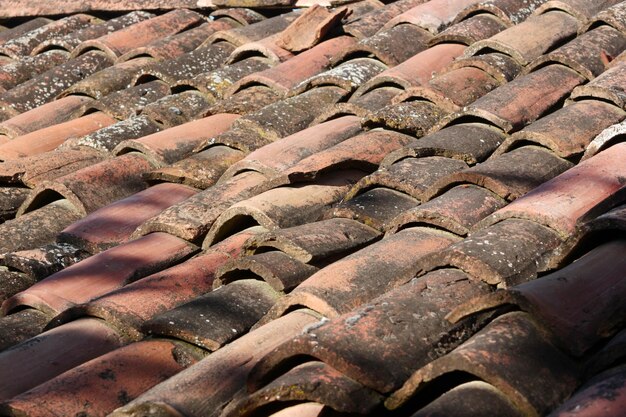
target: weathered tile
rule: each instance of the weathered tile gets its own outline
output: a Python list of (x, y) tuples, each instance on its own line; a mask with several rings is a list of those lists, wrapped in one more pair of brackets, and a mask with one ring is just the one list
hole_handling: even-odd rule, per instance
[(433, 0), (422, 4), (418, 5), (394, 18), (387, 22), (384, 27), (389, 28), (404, 23), (409, 23), (427, 30), (435, 34), (440, 32), (452, 23), (460, 12), (467, 7), (474, 3), (478, 3), (478, 0)]
[[(425, 99), (430, 100), (437, 104), (443, 109), (447, 109), (447, 101), (452, 102), (455, 108), (450, 105), (450, 111), (456, 110), (470, 104), (499, 86), (498, 81), (486, 72), (481, 69), (472, 67), (464, 67), (442, 73), (431, 79), (427, 86), (420, 87), (408, 90), (406, 94), (416, 96), (423, 95)], [(431, 91), (435, 92), (434, 96), (431, 96)], [(441, 99), (439, 95), (443, 96)]]
[(348, 11), (348, 8), (329, 10), (316, 4), (305, 11), (280, 34), (280, 38), (278, 45), (294, 53), (300, 52), (310, 48), (319, 43), (322, 38), (331, 30), (337, 26)]
[(418, 5), (427, 2), (424, 0), (400, 0), (387, 4), (381, 9), (377, 9), (366, 14), (358, 19), (344, 24), (344, 31), (349, 34), (359, 39), (362, 39), (373, 36), (383, 27), (385, 23), (400, 14)]
[[(209, 37), (205, 43), (205, 45), (222, 43), (219, 41), (225, 41), (236, 47), (263, 39), (280, 32), (287, 28), (298, 16), (299, 14), (295, 12), (290, 12), (277, 15), (267, 19), (262, 19), (255, 22), (250, 22), (250, 24), (219, 32)], [(248, 10), (245, 14), (257, 13), (255, 16), (259, 13)]]
[[(3, 256), (2, 263), (12, 269), (26, 274), (34, 280), (31, 285), (40, 280), (84, 259), (91, 254), (81, 249), (70, 244), (62, 243), (52, 243), (37, 248), (7, 253)], [(15, 293), (27, 289), (27, 287), (18, 289)]]
[(571, 95), (572, 100), (581, 99), (587, 97), (596, 98), (613, 103), (622, 109), (626, 109), (626, 93), (624, 93), (624, 86), (626, 82), (626, 63), (620, 63), (610, 68), (604, 72), (587, 84), (575, 88)]
[(266, 17), (257, 11), (249, 8), (222, 8), (214, 10), (210, 15), (213, 18), (217, 20), (220, 19), (228, 19), (239, 24), (243, 26), (251, 25), (266, 19)]
[(626, 329), (623, 329), (599, 349), (585, 365), (586, 375), (595, 375), (612, 367), (624, 358), (624, 352), (626, 352)]
[(626, 17), (624, 14), (624, 9), (626, 5), (620, 2), (595, 14), (594, 16), (590, 15), (589, 20), (586, 26), (587, 29), (595, 25), (607, 24), (623, 33), (626, 33)]
[(320, 74), (311, 77), (303, 81), (291, 90), (290, 95), (300, 94), (312, 88), (319, 87), (325, 85), (334, 85), (342, 88), (347, 91), (355, 91), (359, 86), (388, 67), (379, 61), (371, 58), (356, 58), (348, 61)]
[(375, 112), (370, 116), (365, 117), (363, 121), (363, 127), (371, 129), (378, 127), (396, 131), (417, 137), (422, 137), (447, 113), (438, 106), (430, 101), (420, 100), (412, 100), (391, 104)]
[(0, 222), (14, 218), (19, 208), (30, 194), (30, 189), (19, 186), (7, 186), (3, 187), (0, 187)]
[(468, 67), (475, 67), (483, 70), (497, 80), (500, 84), (504, 84), (514, 79), (522, 71), (522, 66), (509, 56), (498, 52), (491, 52), (483, 54), (469, 57), (458, 57), (455, 61), (448, 65), (447, 69), (451, 70)]
[(161, 0), (130, 0), (122, 3), (97, 0), (86, 2), (71, 0), (60, 3), (43, 3), (31, 0), (25, 1), (8, 0), (7, 6), (2, 15), (4, 17), (49, 15), (72, 14), (77, 12), (94, 11), (103, 11), (120, 12), (140, 9), (159, 10), (174, 8), (195, 8), (199, 7), (197, 0), (178, 0), (165, 2)]
[(127, 241), (138, 226), (150, 218), (157, 215), (165, 209), (196, 194), (198, 190), (182, 185), (165, 183), (155, 185), (128, 197), (114, 202), (93, 212), (80, 220), (65, 228), (57, 237), (58, 242), (68, 243), (79, 247), (91, 253), (97, 253)]
[(125, 120), (134, 116), (145, 108), (149, 104), (170, 94), (170, 89), (168, 85), (161, 81), (156, 80), (151, 82), (113, 92), (102, 98), (94, 102), (89, 106), (88, 111), (99, 110), (119, 120)]
[(168, 95), (160, 99), (145, 106), (141, 112), (141, 116), (144, 116), (161, 126), (167, 128), (178, 126), (190, 122), (203, 116), (208, 110), (213, 103), (213, 99), (197, 91), (190, 90), (184, 92)]
[(83, 303), (121, 287), (126, 284), (169, 266), (193, 254), (196, 248), (187, 242), (175, 237), (162, 233), (154, 233), (131, 242), (123, 244), (88, 258), (50, 276), (4, 302), (2, 306), (4, 314), (20, 307), (29, 306), (57, 314), (76, 304)]
[(551, 10), (562, 10), (576, 17), (583, 24), (592, 19), (594, 15), (595, 15), (604, 9), (616, 4), (620, 0), (602, 0), (595, 2), (589, 2), (582, 0), (550, 0), (539, 7), (535, 13), (538, 14)]
[(25, 309), (10, 315), (0, 318), (0, 347), (3, 351), (41, 333), (51, 317), (44, 313), (34, 309)]
[(420, 396), (418, 390), (455, 371), (466, 372), (477, 379), (485, 381), (500, 390), (523, 415), (534, 416), (543, 415), (567, 398), (575, 388), (578, 382), (578, 369), (573, 361), (555, 348), (542, 334), (540, 329), (525, 313), (513, 312), (498, 318), (469, 340), (447, 355), (429, 364), (413, 374), (399, 391), (393, 394), (385, 405), (390, 408), (396, 408), (414, 395)]
[(0, 67), (0, 87), (2, 91), (6, 91), (17, 86), (22, 83), (27, 81), (35, 76), (45, 72), (65, 62), (69, 59), (69, 54), (61, 51), (53, 50), (31, 57), (25, 57), (7, 64)]
[(462, 21), (470, 16), (482, 13), (488, 13), (498, 17), (504, 21), (511, 24), (517, 24), (521, 23), (532, 14), (535, 9), (547, 1), (545, 0), (486, 0), (470, 5), (463, 10), (457, 17), (457, 21)]
[[(36, 279), (20, 271), (7, 268), (3, 261), (3, 265), (0, 269), (0, 275), (1, 279), (0, 284), (0, 301), (2, 302), (19, 292), (28, 288), (36, 282)], [(15, 340), (22, 331), (14, 329), (9, 323), (5, 323), (0, 331), (0, 337), (10, 340)], [(24, 324), (20, 319), (20, 325)], [(27, 328), (30, 326), (25, 326), (23, 327)], [(7, 346), (4, 346), (3, 349)]]
[(14, 38), (18, 38), (27, 33), (44, 26), (52, 22), (52, 20), (48, 18), (42, 17), (36, 17), (26, 20), (25, 22), (17, 24), (17, 25), (0, 33), (0, 44), (4, 45), (8, 41)]
[[(246, 88), (234, 95), (222, 100), (219, 100), (206, 111), (207, 114), (230, 113), (244, 115), (258, 111), (277, 102), (281, 99), (282, 94), (264, 85), (255, 85)], [(249, 134), (253, 135), (257, 132)]]
[(489, 38), (499, 33), (508, 27), (506, 23), (494, 15), (490, 14), (478, 14), (470, 17), (450, 27), (437, 35), (431, 40), (430, 45), (447, 42), (452, 42), (461, 43), (469, 46), (470, 45), (481, 40)]
[(270, 66), (273, 66), (281, 63), (293, 58), (294, 54), (288, 50), (280, 46), (279, 47), (280, 36), (280, 32), (279, 34), (275, 34), (255, 42), (247, 43), (237, 48), (231, 53), (226, 62), (228, 64), (236, 63), (251, 57), (255, 57), (266, 60)]

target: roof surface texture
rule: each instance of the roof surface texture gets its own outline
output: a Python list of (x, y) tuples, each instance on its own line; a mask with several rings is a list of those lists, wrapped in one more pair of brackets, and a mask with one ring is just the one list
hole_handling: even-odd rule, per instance
[(0, 26), (0, 416), (225, 417), (480, 417), (624, 417), (626, 408), (626, 2), (569, 0), (466, 0), (330, 1), (256, 0), (83, 2), (3, 1)]

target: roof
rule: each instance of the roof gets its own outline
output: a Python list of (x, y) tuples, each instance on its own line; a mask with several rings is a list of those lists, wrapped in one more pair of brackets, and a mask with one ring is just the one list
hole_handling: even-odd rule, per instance
[(622, 416), (626, 410), (626, 310), (626, 142), (626, 2), (566, 0), (379, 0), (319, 2), (282, 0), (12, 2), (1, 10), (0, 59), (0, 416), (308, 416), (529, 416), (571, 417)]

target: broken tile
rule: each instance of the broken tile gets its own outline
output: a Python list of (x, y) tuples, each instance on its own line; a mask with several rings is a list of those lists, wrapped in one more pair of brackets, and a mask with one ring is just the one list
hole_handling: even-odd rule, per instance
[(318, 5), (314, 5), (306, 10), (280, 34), (280, 38), (278, 45), (294, 53), (300, 52), (310, 48), (320, 42), (330, 30), (335, 28), (346, 14), (348, 9), (338, 9), (330, 10)]

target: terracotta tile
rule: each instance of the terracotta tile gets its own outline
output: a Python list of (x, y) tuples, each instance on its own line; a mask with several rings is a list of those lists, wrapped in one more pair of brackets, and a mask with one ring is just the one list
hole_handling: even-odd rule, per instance
[(50, 320), (50, 316), (34, 309), (25, 309), (0, 319), (0, 348), (4, 351), (16, 345), (41, 333), (46, 325)]
[(162, 233), (154, 233), (131, 242), (123, 244), (88, 258), (48, 277), (3, 303), (3, 309), (5, 313), (21, 306), (31, 306), (48, 312), (59, 313), (76, 304), (83, 303), (121, 287), (126, 284), (169, 266), (191, 255), (196, 249), (190, 244), (175, 237)]
[(511, 24), (517, 24), (521, 23), (532, 14), (535, 9), (547, 1), (545, 0), (532, 0), (528, 1), (522, 0), (486, 0), (470, 5), (457, 15), (456, 22), (461, 21), (473, 15), (477, 15), (481, 13), (488, 13), (498, 17), (504, 21)]
[(142, 56), (148, 56), (160, 60), (171, 59), (192, 51), (202, 44), (207, 37), (221, 30), (226, 30), (236, 26), (224, 19), (202, 24), (196, 27), (171, 35), (158, 39), (144, 46), (141, 46), (129, 51), (117, 59), (121, 62), (126, 61)]
[(240, 27), (218, 32), (207, 39), (204, 45), (217, 44), (221, 41), (225, 41), (236, 47), (252, 42), (258, 41), (262, 39), (281, 32), (287, 28), (298, 16), (299, 14), (295, 12), (288, 12), (267, 19), (263, 19)]
[(355, 57), (373, 55), (373, 57), (389, 66), (395, 66), (407, 60), (417, 54), (427, 49), (429, 43), (432, 39), (432, 34), (421, 28), (410, 24), (402, 24), (391, 28), (385, 29), (374, 35), (360, 40), (359, 42), (348, 48), (336, 59), (339, 63)]
[[(47, 245), (32, 249), (8, 253), (3, 256), (2, 264), (16, 271), (20, 271), (26, 274), (34, 280), (38, 281), (88, 257), (89, 253), (79, 248), (69, 244), (63, 243), (52, 243)], [(16, 293), (26, 289), (27, 287), (15, 292)], [(36, 283), (33, 280), (32, 284)]]
[(293, 53), (279, 45), (280, 37), (280, 32), (258, 41), (245, 44), (234, 50), (229, 57), (226, 62), (228, 64), (236, 63), (251, 57), (255, 57), (267, 60), (270, 66), (276, 65), (286, 61), (294, 57)]
[[(244, 115), (251, 113), (260, 111), (264, 107), (271, 105), (277, 102), (282, 98), (282, 94), (264, 85), (256, 85), (247, 88), (228, 98), (218, 101), (207, 110), (206, 114), (230, 113)], [(244, 136), (249, 134), (251, 136), (259, 136), (261, 133), (256, 133), (242, 132)]]
[(113, 60), (135, 48), (147, 45), (152, 42), (167, 36), (176, 34), (189, 28), (197, 25), (204, 21), (203, 16), (190, 10), (181, 9), (171, 11), (160, 16), (139, 22), (127, 27), (100, 37), (96, 39), (83, 42), (73, 50), (73, 56), (79, 55), (88, 50), (96, 49), (104, 52)]
[(205, 247), (219, 241), (252, 224), (258, 224), (270, 230), (295, 226), (321, 219), (324, 210), (341, 199), (351, 185), (361, 177), (361, 173), (352, 171), (344, 171), (327, 177), (313, 184), (298, 186), (278, 187), (233, 204), (216, 219), (208, 233), (204, 243)]
[(557, 233), (546, 227), (528, 220), (508, 219), (494, 225), (470, 234), (467, 238), (446, 248), (442, 251), (425, 257), (421, 260), (422, 268), (427, 271), (449, 266), (461, 269), (466, 272), (475, 280), (482, 280), (488, 284), (506, 288), (536, 278), (538, 272), (543, 270), (549, 256), (562, 242)]
[(330, 219), (321, 221), (310, 223), (260, 234), (247, 242), (245, 246), (244, 255), (260, 254), (275, 249), (283, 252), (301, 262), (321, 267), (337, 259), (345, 256), (375, 241), (380, 237), (380, 233), (373, 229), (358, 222), (345, 219)]
[(500, 210), (486, 220), (484, 224), (492, 223), (503, 219), (515, 217), (529, 219), (539, 222), (550, 227), (561, 235), (566, 237), (574, 233), (576, 226), (582, 221), (588, 218), (593, 218), (615, 204), (620, 197), (618, 191), (623, 187), (624, 177), (619, 163), (615, 163), (623, 158), (622, 154), (626, 151), (626, 144), (618, 144), (590, 159), (572, 168), (555, 178), (540, 185), (534, 190), (519, 200)]
[(0, 372), (2, 376), (0, 384), (0, 399), (6, 400), (24, 392), (74, 367), (119, 347), (123, 342), (115, 331), (100, 320), (88, 318), (72, 322), (58, 328), (47, 331), (24, 342), (0, 353)]
[(35, 210), (49, 200), (56, 198), (60, 195), (67, 199), (82, 216), (86, 215), (113, 202), (129, 196), (146, 188), (146, 184), (140, 178), (141, 173), (148, 171), (151, 167), (149, 162), (140, 154), (132, 153), (112, 158), (58, 178), (51, 182), (45, 182), (36, 187), (20, 209), (19, 215)]
[(91, 112), (95, 110), (101, 111), (119, 120), (124, 120), (133, 116), (142, 111), (145, 106), (171, 93), (168, 85), (161, 81), (156, 80), (150, 82), (111, 93), (97, 101), (93, 102), (87, 111)]
[(66, 140), (80, 137), (115, 123), (115, 119), (101, 112), (97, 112), (88, 115), (44, 128), (18, 137), (0, 146), (0, 160), (6, 161), (36, 155), (56, 149)]
[(626, 230), (626, 208), (623, 204), (593, 219), (584, 223), (583, 228), (591, 232), (600, 231), (622, 230)]
[(499, 129), (482, 123), (462, 123), (464, 124), (453, 125), (432, 133), (397, 150), (390, 153), (383, 161), (381, 165), (386, 167), (407, 157), (418, 157), (440, 156), (462, 160), (471, 165), (481, 162), (488, 158), (492, 153), (504, 140), (505, 136)]
[(118, 144), (124, 140), (138, 138), (149, 135), (161, 130), (161, 126), (157, 124), (146, 116), (134, 116), (105, 127), (87, 135), (78, 138), (66, 140), (59, 148), (70, 148), (76, 146), (93, 148), (100, 151), (109, 152), (113, 150)]
[(581, 99), (588, 97), (596, 98), (613, 103), (622, 109), (626, 109), (626, 95), (623, 90), (623, 87), (626, 82), (626, 64), (619, 64), (610, 68), (587, 84), (576, 88), (571, 95), (572, 100)]
[(121, 329), (129, 337), (139, 341), (144, 336), (140, 331), (142, 324), (158, 315), (190, 301), (211, 291), (216, 270), (233, 256), (237, 256), (244, 242), (259, 231), (249, 229), (214, 246), (206, 252), (181, 263), (145, 277), (116, 290), (107, 293), (87, 303), (71, 308), (54, 319), (52, 323), (57, 324), (65, 322), (81, 316), (99, 317)]
[(234, 45), (224, 42), (212, 45), (201, 46), (190, 52), (171, 59), (156, 61), (142, 69), (138, 75), (134, 79), (133, 84), (139, 84), (157, 78), (171, 85), (173, 85), (182, 79), (191, 78), (199, 74), (214, 70), (225, 64), (228, 57), (235, 49)]
[(9, 90), (28, 80), (57, 66), (62, 64), (68, 60), (69, 54), (58, 50), (54, 50), (31, 57), (27, 56), (7, 64), (0, 67), (0, 88), (4, 91)]
[(197, 298), (170, 311), (163, 313), (147, 322), (142, 327), (143, 332), (148, 334), (183, 340), (211, 351), (216, 351), (235, 339), (246, 333), (269, 309), (279, 296), (266, 282), (254, 279), (244, 279), (235, 281)]
[(306, 306), (328, 317), (334, 317), (343, 314), (368, 302), (383, 293), (410, 280), (421, 269), (420, 258), (429, 253), (438, 252), (459, 239), (455, 236), (447, 233), (425, 228), (413, 228), (404, 230), (379, 242), (370, 245), (322, 269), (301, 284), (288, 295), (280, 299), (264, 320), (280, 316), (292, 306)]
[(127, 241), (138, 226), (150, 218), (157, 215), (165, 209), (188, 198), (197, 193), (198, 190), (182, 185), (165, 183), (155, 185), (121, 200), (112, 203), (95, 211), (64, 229), (57, 238), (58, 241), (75, 245), (91, 253), (97, 253)]
[(622, 330), (615, 336), (608, 341), (585, 365), (587, 375), (595, 375), (612, 367), (619, 363), (623, 359), (626, 345), (626, 330)]
[(452, 23), (461, 11), (474, 3), (478, 3), (479, 0), (432, 0), (423, 4), (416, 6), (387, 22), (384, 27), (389, 28), (404, 23), (409, 23), (418, 26), (435, 34), (440, 32)]
[(66, 200), (57, 200), (36, 210), (0, 224), (0, 232), (4, 236), (12, 236), (12, 239), (3, 239), (0, 245), (0, 253), (10, 252), (28, 249), (47, 244), (53, 242), (57, 234), (65, 227), (81, 218), (81, 215), (71, 203)]
[[(626, 245), (626, 241), (619, 239), (602, 244), (590, 251), (566, 267), (535, 280), (508, 289), (504, 292), (498, 292), (457, 309), (449, 319), (456, 321), (466, 314), (507, 305), (513, 305), (531, 315), (554, 335), (561, 349), (577, 357), (581, 357), (605, 338), (617, 332), (620, 328), (623, 315), (623, 307), (619, 301), (626, 290), (626, 286), (622, 277), (623, 263), (620, 255)], [(612, 262), (605, 261), (613, 258)], [(596, 279), (601, 276), (601, 280)]]
[(275, 413), (271, 414), (271, 417), (321, 417), (324, 407), (322, 404), (310, 402), (303, 402), (283, 408)]
[(352, 413), (363, 415), (375, 412), (380, 406), (383, 400), (382, 396), (374, 391), (364, 387), (323, 362), (312, 361), (295, 367), (269, 384), (239, 401), (233, 402), (224, 410), (223, 415), (229, 417), (236, 416), (250, 416), (265, 408), (274, 409), (280, 409), (287, 406), (296, 401), (309, 401), (323, 404), (339, 413)]
[(133, 80), (138, 72), (154, 60), (151, 58), (142, 57), (126, 62), (122, 62), (101, 70), (75, 83), (64, 91), (63, 95), (73, 94), (90, 96), (95, 99), (100, 99), (109, 94), (130, 87)]
[(42, 42), (55, 37), (64, 35), (91, 25), (99, 23), (99, 19), (93, 17), (85, 14), (78, 14), (53, 21), (24, 33), (20, 36), (14, 37), (4, 42), (0, 47), (0, 54), (9, 56), (15, 59), (19, 59), (20, 57), (30, 55), (33, 49)]
[[(450, 102), (454, 105), (449, 107), (449, 111), (457, 111), (461, 108), (473, 102), (499, 86), (501, 84), (486, 72), (478, 68), (470, 67), (465, 67), (449, 71), (434, 78), (429, 82), (428, 86), (418, 87), (412, 90), (408, 90), (406, 94), (419, 97), (421, 95), (437, 104), (443, 109), (448, 110), (448, 108), (439, 101)], [(431, 96), (434, 89), (434, 97)]]
[(595, 100), (582, 100), (565, 107), (538, 120), (505, 140), (501, 146), (495, 153), (496, 155), (505, 152), (521, 143), (535, 143), (548, 148), (562, 158), (567, 158), (579, 155), (586, 149), (595, 137), (608, 127), (623, 120), (626, 115), (622, 110), (610, 104)]
[(210, 71), (199, 74), (189, 79), (183, 79), (174, 84), (174, 89), (190, 87), (196, 89), (205, 94), (212, 96), (216, 99), (222, 99), (228, 90), (238, 81), (248, 75), (268, 69), (270, 66), (266, 60), (258, 57), (253, 57)]
[(566, 67), (559, 65), (550, 65), (499, 87), (482, 97), (459, 112), (443, 119), (439, 126), (442, 127), (465, 117), (477, 117), (497, 126), (508, 133), (519, 129), (532, 122), (554, 107), (557, 103), (569, 95), (572, 89), (584, 81), (583, 77)]
[(204, 237), (220, 214), (235, 203), (246, 199), (257, 193), (253, 191), (265, 181), (264, 175), (252, 172), (247, 172), (199, 193), (165, 210), (160, 214), (147, 221), (138, 228), (134, 235), (142, 235), (154, 232), (166, 232), (192, 242), (200, 242)]
[(427, 190), (439, 180), (467, 168), (467, 164), (462, 161), (454, 159), (436, 156), (431, 157), (415, 158), (407, 158), (378, 170), (364, 178), (351, 189), (346, 196), (345, 201), (353, 198), (367, 189), (377, 186), (382, 186), (402, 192), (413, 197), (419, 201), (427, 199)]
[[(585, 28), (587, 31), (590, 27), (603, 24), (607, 24), (623, 33), (626, 32), (626, 22), (624, 14), (624, 9), (626, 6), (622, 3), (617, 3), (610, 7), (603, 10), (592, 16), (590, 14), (590, 18)], [(607, 3), (606, 1), (601, 3)]]
[(422, 85), (427, 83), (432, 78), (433, 74), (440, 71), (457, 57), (461, 55), (466, 48), (464, 45), (454, 44), (438, 44), (415, 55), (402, 63), (383, 72), (372, 79), (363, 85), (355, 92), (353, 97), (362, 95), (381, 86), (389, 84), (405, 89)]
[(259, 132), (263, 139), (271, 142), (295, 133), (309, 126), (314, 119), (326, 108), (341, 100), (348, 93), (339, 87), (329, 86), (316, 88), (299, 95), (282, 100), (266, 106), (259, 110), (245, 115), (233, 123), (233, 128)]
[(522, 66), (509, 56), (498, 52), (492, 52), (481, 55), (468, 57), (460, 57), (446, 67), (446, 70), (452, 70), (469, 67), (474, 67), (482, 70), (497, 80), (500, 85), (512, 81), (522, 71)]
[(344, 25), (344, 31), (349, 34), (359, 39), (361, 39), (373, 36), (383, 27), (385, 23), (398, 15), (418, 5), (427, 2), (424, 0), (400, 0), (387, 4), (381, 9), (377, 9), (368, 13), (361, 17)]
[(259, 12), (249, 8), (218, 8), (209, 15), (216, 20), (221, 19), (229, 19), (243, 26), (250, 25), (261, 21), (266, 19), (265, 16), (260, 13)]
[(189, 364), (178, 360), (185, 348), (179, 344), (165, 340), (148, 340), (122, 347), (76, 367), (6, 402), (2, 406), (5, 412), (16, 413), (28, 416), (44, 413), (64, 415), (73, 415), (85, 413), (104, 415), (125, 404), (155, 385), (183, 370), (187, 366), (197, 362), (192, 359)]
[(282, 174), (292, 183), (303, 181), (310, 181), (325, 173), (335, 170), (356, 168), (365, 171), (374, 171), (386, 155), (411, 141), (412, 137), (397, 132), (381, 130), (373, 130), (347, 139), (334, 146), (303, 159)]
[(347, 200), (339, 203), (328, 216), (354, 219), (380, 231), (384, 230), (385, 224), (401, 213), (418, 205), (419, 201), (408, 195), (390, 188), (374, 186), (374, 188), (370, 188)]
[[(0, 299), (2, 302), (19, 292), (28, 288), (36, 282), (34, 278), (18, 270), (6, 268), (3, 261), (3, 267), (0, 271), (0, 277), (3, 279), (0, 282)], [(0, 333), (1, 337), (8, 337), (10, 340), (14, 338), (15, 329), (12, 329), (10, 326), (4, 325), (5, 328), (2, 329)]]
[(285, 94), (292, 88), (309, 77), (322, 72), (330, 68), (330, 60), (337, 55), (344, 49), (355, 43), (354, 38), (346, 36), (341, 36), (324, 42), (276, 66), (260, 72), (252, 74), (238, 81), (231, 89), (230, 94), (233, 94), (252, 84), (262, 84), (274, 89)]
[(361, 131), (360, 119), (352, 116), (346, 116), (310, 127), (271, 143), (256, 150), (248, 155), (240, 161), (231, 166), (222, 177), (221, 182), (242, 172), (254, 170), (269, 177), (279, 174), (303, 159), (329, 148), (355, 135)]
[(32, 54), (39, 54), (45, 51), (56, 50), (61, 49), (70, 52), (82, 42), (91, 39), (95, 39), (110, 33), (124, 28), (134, 24), (155, 17), (152, 13), (137, 10), (121, 16), (106, 20), (106, 22), (92, 24), (79, 30), (74, 31), (66, 35), (50, 39), (43, 42), (38, 45), (33, 49)]
[(7, 4), (7, 10), (3, 11), (2, 17), (27, 16), (69, 14), (78, 12), (91, 10), (119, 12), (140, 9), (160, 10), (172, 8), (195, 8), (199, 7), (197, 1), (189, 0), (178, 0), (165, 2), (161, 0), (132, 0), (121, 3), (112, 3), (107, 1), (93, 0), (87, 3), (74, 0), (65, 1), (62, 3), (43, 3), (30, 0), (26, 2), (22, 1), (9, 0)]
[(580, 23), (572, 16), (562, 11), (550, 11), (543, 14), (530, 17), (522, 23), (511, 27), (487, 39), (472, 44), (466, 51), (466, 56), (478, 55), (483, 50), (500, 52), (510, 56), (522, 65), (526, 65), (551, 49), (569, 40), (575, 36)]
[(224, 285), (248, 279), (258, 279), (263, 281), (270, 285), (275, 292), (288, 292), (294, 288), (318, 270), (318, 268), (306, 264), (280, 251), (272, 251), (268, 252), (252, 255), (230, 261), (223, 265), (218, 270), (214, 284), (214, 288), (218, 288)]
[(364, 128), (373, 129), (379, 127), (408, 134), (419, 138), (426, 134), (447, 112), (432, 102), (423, 100), (412, 100), (388, 105), (375, 112), (370, 116), (364, 118), (363, 122)]
[(506, 204), (506, 201), (486, 189), (472, 185), (460, 185), (449, 190), (437, 197), (421, 205), (403, 212), (387, 224), (388, 233), (394, 233), (405, 228), (425, 224), (440, 228), (461, 236), (466, 236), (475, 224)]
[(4, 115), (7, 110), (17, 113), (27, 111), (52, 101), (62, 92), (77, 82), (111, 65), (110, 59), (100, 52), (90, 51), (79, 57), (71, 59), (39, 75), (0, 95), (0, 110)]
[(349, 9), (335, 9), (330, 11), (323, 7), (318, 5), (314, 5), (305, 11), (281, 33), (278, 45), (292, 52), (300, 52), (310, 48), (319, 43), (326, 35), (331, 30), (335, 28), (346, 14)]
[(190, 122), (203, 116), (210, 107), (212, 103), (212, 99), (196, 91), (186, 91), (180, 93), (169, 95), (145, 106), (141, 112), (141, 115), (146, 117), (163, 127), (169, 128), (181, 125)]
[(452, 42), (470, 45), (481, 40), (489, 38), (506, 29), (508, 26), (504, 21), (492, 14), (479, 14), (470, 17), (452, 26), (435, 36), (430, 43), (430, 45), (447, 42)]
[(229, 167), (241, 160), (246, 155), (241, 151), (230, 148), (226, 146), (216, 145), (172, 164), (145, 174), (144, 178), (149, 181), (160, 181), (179, 183), (202, 189), (208, 188), (216, 183)]
[(476, 380), (460, 384), (445, 392), (430, 403), (413, 414), (411, 417), (433, 417), (452, 414), (462, 417), (472, 417), (484, 415), (490, 415), (496, 417), (522, 417), (521, 412), (511, 404), (510, 400), (499, 390), (492, 385), (482, 381)]
[(42, 27), (52, 22), (52, 20), (48, 18), (42, 17), (35, 17), (17, 25), (9, 29), (5, 30), (0, 33), (0, 45), (3, 45), (7, 42), (14, 38), (18, 38), (25, 34), (34, 30)]
[(251, 368), (265, 355), (270, 352), (283, 342), (295, 336), (306, 326), (316, 322), (315, 316), (306, 312), (297, 311), (255, 330), (230, 343), (201, 361), (148, 391), (126, 406), (112, 412), (111, 417), (133, 416), (148, 410), (152, 410), (167, 413), (171, 410), (188, 415), (204, 414), (210, 417), (218, 415), (222, 408), (244, 384)]
[(260, 8), (283, 7), (288, 7), (294, 5), (293, 0), (252, 0), (248, 2), (241, 0), (213, 0), (212, 2), (215, 6), (222, 7), (247, 7)]
[(0, 220), (3, 221), (14, 218), (19, 208), (30, 194), (30, 189), (19, 186), (16, 187), (12, 186), (0, 187)]
[(626, 36), (618, 31), (608, 26), (601, 26), (579, 36), (561, 47), (543, 56), (535, 61), (527, 67), (526, 71), (529, 72), (548, 63), (560, 63), (573, 69), (583, 75), (590, 81), (606, 70), (607, 64), (607, 57), (617, 57), (626, 47)]
[(550, 344), (536, 324), (525, 313), (513, 312), (498, 318), (469, 340), (444, 357), (438, 359), (416, 372), (407, 380), (402, 388), (391, 396), (385, 403), (388, 408), (396, 408), (414, 395), (420, 396), (416, 391), (456, 371), (466, 372), (477, 379), (485, 381), (501, 391), (523, 415), (543, 415), (566, 398), (577, 385), (577, 369), (576, 364)]
[(551, 0), (539, 7), (535, 13), (537, 14), (542, 13), (551, 9), (560, 9), (576, 17), (581, 23), (585, 23), (591, 19), (595, 15), (604, 9), (620, 2), (617, 0), (602, 0), (595, 2), (587, 2), (583, 0)]
[(360, 85), (379, 73), (387, 69), (387, 66), (377, 60), (369, 58), (355, 58), (321, 74), (315, 75), (303, 81), (291, 90), (290, 95), (300, 94), (310, 89), (326, 85), (335, 85), (347, 91), (355, 91)]
[(339, 115), (353, 114), (362, 117), (368, 116), (387, 105), (391, 104), (393, 98), (399, 95), (404, 90), (394, 86), (381, 86), (360, 96), (351, 96), (347, 103), (340, 103), (323, 114), (326, 119), (330, 119)]
[(72, 96), (53, 101), (26, 112), (0, 123), (0, 132), (12, 139), (38, 130), (71, 120), (78, 116), (83, 112), (85, 108), (93, 102), (90, 98), (86, 97)]
[[(414, 371), (452, 350), (473, 332), (470, 324), (454, 330), (451, 324), (445, 320), (444, 316), (462, 300), (466, 300), (488, 292), (487, 285), (473, 285), (462, 271), (443, 269), (411, 281), (368, 302), (360, 308), (346, 311), (341, 316), (328, 320), (323, 320), (316, 326), (309, 328), (299, 336), (280, 346), (259, 364), (251, 375), (248, 384), (249, 391), (260, 388), (292, 367), (313, 358), (320, 360), (361, 384), (384, 394), (397, 390)], [(452, 341), (446, 341), (447, 335), (458, 330), (466, 334)]]
[(560, 407), (556, 410), (549, 414), (549, 417), (569, 417), (573, 416), (586, 417), (597, 417), (601, 416), (616, 417), (620, 415), (626, 407), (626, 395), (624, 391), (624, 379), (626, 376), (626, 367), (622, 366), (608, 371), (596, 377), (589, 381), (577, 391)]
[(117, 146), (113, 152), (119, 155), (135, 151), (142, 152), (155, 166), (160, 167), (190, 156), (192, 151), (201, 143), (227, 130), (239, 116), (231, 114), (218, 114), (193, 121), (174, 127), (137, 139), (126, 140)]

